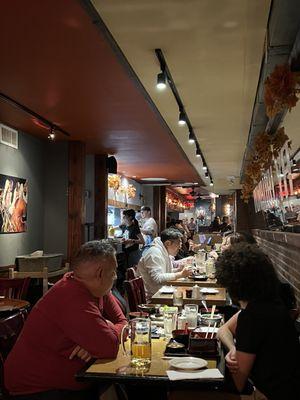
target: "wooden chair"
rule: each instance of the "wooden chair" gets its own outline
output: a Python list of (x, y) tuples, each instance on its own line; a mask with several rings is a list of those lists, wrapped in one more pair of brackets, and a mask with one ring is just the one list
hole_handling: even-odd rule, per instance
[(24, 277), (16, 279), (8, 278), (0, 278), (0, 295), (6, 297), (6, 298), (23, 299), (26, 297), (28, 290), (30, 281), (30, 277)]
[(126, 272), (126, 279), (127, 281), (132, 280), (136, 278), (137, 278), (136, 272), (135, 268), (131, 267), (127, 269)]
[(30, 271), (22, 272), (16, 271), (12, 268), (9, 269), (9, 277), (12, 279), (27, 278), (31, 278), (42, 279), (43, 281), (43, 295), (47, 292), (48, 288), (48, 276), (49, 276), (47, 267), (43, 267), (42, 271)]
[(134, 312), (139, 311), (137, 305), (146, 303), (146, 299), (144, 283), (142, 277), (137, 277), (139, 278), (131, 279), (133, 280), (124, 281), (124, 285), (125, 293), (127, 298), (129, 309), (130, 312)]

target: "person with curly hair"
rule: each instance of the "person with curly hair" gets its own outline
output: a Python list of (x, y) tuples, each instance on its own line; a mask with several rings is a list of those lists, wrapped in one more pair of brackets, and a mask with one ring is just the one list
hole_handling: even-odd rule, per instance
[(269, 400), (290, 399), (300, 399), (300, 348), (299, 339), (295, 327), (287, 309), (281, 297), (280, 283), (273, 266), (268, 256), (260, 250), (258, 246), (245, 243), (236, 243), (222, 253), (216, 264), (216, 275), (218, 283), (226, 287), (232, 299), (240, 304), (241, 310), (237, 313), (219, 329), (218, 337), (229, 351), (225, 358), (237, 390), (241, 393), (250, 377), (254, 384)]

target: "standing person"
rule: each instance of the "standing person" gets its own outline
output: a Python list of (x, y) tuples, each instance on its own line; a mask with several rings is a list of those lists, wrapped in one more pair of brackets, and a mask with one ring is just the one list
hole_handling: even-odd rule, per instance
[(141, 252), (138, 245), (144, 245), (144, 240), (139, 227), (138, 222), (135, 217), (135, 211), (132, 209), (128, 209), (123, 212), (123, 217), (126, 227), (123, 236), (123, 249), (126, 255), (127, 259), (127, 268), (137, 265), (141, 257)]
[(160, 237), (155, 238), (149, 250), (142, 257), (138, 265), (137, 272), (143, 278), (145, 287), (147, 300), (150, 300), (153, 295), (163, 286), (163, 284), (171, 280), (175, 280), (184, 277), (186, 277), (191, 273), (189, 268), (185, 267), (181, 270), (173, 269), (172, 263), (170, 256), (175, 257), (181, 247), (182, 234), (176, 229), (168, 228), (162, 232)]
[(221, 223), (220, 218), (219, 216), (216, 216), (210, 226), (210, 228), (209, 226), (211, 232), (220, 232), (220, 227)]
[(216, 276), (219, 283), (227, 289), (231, 298), (240, 304), (241, 311), (236, 314), (219, 329), (218, 336), (229, 351), (225, 359), (238, 392), (242, 392), (249, 377), (256, 387), (270, 400), (300, 399), (300, 348), (299, 339), (292, 319), (287, 308), (281, 299), (280, 284), (272, 264), (267, 255), (260, 250), (258, 246), (245, 243), (234, 244), (218, 258), (216, 265)]
[(232, 228), (230, 224), (229, 217), (227, 216), (223, 216), (222, 221), (222, 223), (219, 228), (221, 233), (224, 233), (232, 230)]
[(191, 218), (190, 221), (187, 226), (190, 232), (191, 236), (192, 239), (194, 235), (196, 230), (196, 223), (194, 222), (194, 218)]
[(92, 400), (100, 398), (91, 392), (87, 385), (75, 380), (75, 374), (84, 367), (91, 357), (103, 359), (114, 358), (118, 355), (121, 331), (123, 327), (127, 322), (120, 308), (110, 291), (116, 276), (117, 263), (114, 249), (106, 240), (88, 242), (81, 246), (77, 254), (71, 263), (72, 272), (68, 273), (51, 288), (33, 308), (28, 317), (21, 333), (16, 343), (6, 359), (4, 367), (4, 380), (6, 388), (15, 399), (30, 400)]
[(151, 211), (150, 207), (144, 205), (141, 209), (142, 224), (141, 231), (144, 237), (145, 247), (143, 248), (149, 247), (153, 241), (156, 236), (157, 238), (158, 230), (157, 223), (151, 215)]

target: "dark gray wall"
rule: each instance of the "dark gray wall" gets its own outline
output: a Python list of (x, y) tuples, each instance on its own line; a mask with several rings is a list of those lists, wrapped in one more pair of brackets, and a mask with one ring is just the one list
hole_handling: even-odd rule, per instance
[(32, 252), (43, 248), (43, 192), (44, 178), (43, 174), (44, 166), (43, 143), (41, 140), (19, 132), (19, 150), (0, 144), (0, 173), (3, 174), (28, 179), (28, 196), (27, 219), (27, 232), (23, 233), (9, 234), (0, 234), (0, 265), (6, 265), (14, 263), (16, 255), (20, 255)]
[(0, 143), (0, 173), (27, 179), (28, 185), (27, 228), (27, 232), (12, 234), (0, 234), (0, 265), (13, 264), (16, 256), (30, 253), (36, 250), (67, 254), (67, 220), (68, 210), (67, 198), (68, 176), (68, 150), (67, 143), (59, 142), (50, 143), (19, 132), (19, 149), (13, 149)]
[(44, 149), (45, 156), (44, 159), (45, 175), (44, 186), (44, 245), (43, 250), (48, 253), (63, 253), (66, 257), (67, 251), (68, 219), (68, 144), (65, 142), (45, 142)]

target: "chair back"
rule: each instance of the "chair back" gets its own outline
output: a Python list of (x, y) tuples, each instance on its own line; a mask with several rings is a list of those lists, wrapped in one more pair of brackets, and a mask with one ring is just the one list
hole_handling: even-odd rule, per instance
[(49, 268), (45, 267), (40, 271), (29, 271), (23, 272), (16, 271), (12, 268), (9, 269), (9, 277), (12, 279), (26, 279), (31, 278), (42, 279), (43, 281), (43, 294), (45, 294), (48, 289), (48, 269)]
[(0, 295), (6, 297), (6, 298), (23, 299), (26, 297), (28, 290), (30, 281), (30, 277), (25, 277), (27, 278), (10, 279), (12, 278), (0, 278)]
[(131, 267), (127, 269), (126, 272), (126, 279), (127, 281), (132, 280), (138, 277), (136, 275), (136, 270), (132, 267)]
[(137, 277), (139, 278), (131, 279), (133, 280), (124, 281), (124, 287), (128, 303), (129, 309), (130, 312), (134, 312), (138, 311), (138, 305), (146, 303), (146, 299), (144, 283), (142, 277)]

